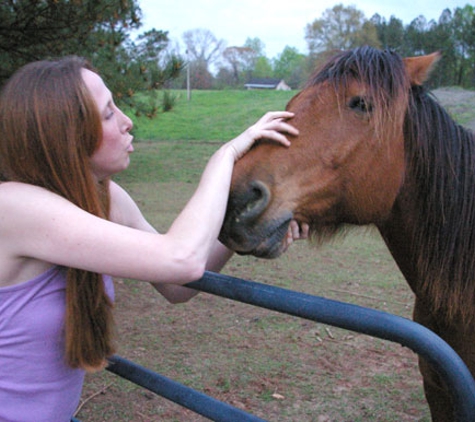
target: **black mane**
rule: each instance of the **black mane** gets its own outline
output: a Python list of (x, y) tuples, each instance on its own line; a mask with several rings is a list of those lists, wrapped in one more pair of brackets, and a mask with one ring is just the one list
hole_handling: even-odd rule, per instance
[(410, 86), (403, 59), (393, 51), (382, 51), (367, 46), (340, 53), (333, 57), (310, 78), (307, 87), (323, 83), (332, 83), (338, 93), (355, 81), (363, 83), (374, 108), (372, 117), (378, 137), (384, 140), (387, 132), (404, 121), (406, 165), (405, 179), (410, 180), (417, 187), (414, 193), (416, 226), (415, 240), (411, 249), (416, 251), (415, 263), (420, 292), (431, 300), (434, 311), (441, 311), (449, 320), (457, 316), (468, 322), (475, 319), (475, 145), (474, 134), (455, 122), (443, 107), (421, 86)]
[(405, 121), (405, 133), (407, 172), (417, 181), (418, 191), (416, 199), (419, 211), (417, 225), (419, 231), (416, 237), (416, 247), (420, 252), (418, 263), (418, 273), (422, 275), (421, 287), (434, 301), (434, 307), (443, 311), (450, 320), (459, 313), (467, 323), (472, 319), (475, 306), (475, 141), (473, 133), (455, 122), (443, 107), (423, 87), (415, 86), (411, 90), (408, 110)]

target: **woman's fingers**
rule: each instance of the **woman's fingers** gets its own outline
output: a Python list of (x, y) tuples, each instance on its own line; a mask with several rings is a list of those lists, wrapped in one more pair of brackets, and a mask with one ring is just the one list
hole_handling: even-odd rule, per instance
[(286, 236), (284, 240), (284, 251), (286, 251), (291, 244), (296, 240), (308, 239), (309, 229), (308, 224), (304, 223), (299, 224), (296, 220), (291, 220)]
[(229, 142), (235, 152), (235, 159), (237, 160), (245, 154), (257, 140), (265, 138), (273, 140), (285, 146), (290, 146), (290, 142), (285, 134), (285, 133), (296, 136), (298, 135), (298, 130), (286, 121), (288, 119), (294, 116), (293, 113), (285, 111), (280, 111), (276, 112), (268, 112), (260, 119), (257, 122), (236, 138)]

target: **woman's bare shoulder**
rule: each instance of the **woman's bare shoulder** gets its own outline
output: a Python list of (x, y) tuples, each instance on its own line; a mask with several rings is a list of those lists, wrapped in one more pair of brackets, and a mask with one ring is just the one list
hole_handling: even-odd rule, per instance
[(15, 182), (1, 182), (0, 188), (0, 286), (13, 285), (30, 279), (43, 272), (53, 264), (49, 262), (31, 257), (24, 253), (24, 245), (29, 243), (28, 239), (33, 238), (42, 219), (41, 214), (45, 214), (49, 208), (47, 204), (52, 204), (57, 196), (45, 189), (32, 185)]
[(4, 181), (0, 183), (0, 195), (9, 195), (7, 196), (16, 195), (28, 195), (32, 194), (37, 195), (55, 195), (54, 193), (42, 187), (26, 183), (14, 181)]

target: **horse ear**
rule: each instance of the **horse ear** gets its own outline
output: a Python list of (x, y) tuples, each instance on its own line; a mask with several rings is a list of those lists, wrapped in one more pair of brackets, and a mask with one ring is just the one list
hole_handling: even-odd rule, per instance
[(410, 79), (411, 85), (422, 85), (428, 78), (432, 70), (441, 57), (441, 52), (436, 52), (429, 55), (414, 57), (407, 58), (403, 59), (405, 64), (406, 70), (408, 74)]

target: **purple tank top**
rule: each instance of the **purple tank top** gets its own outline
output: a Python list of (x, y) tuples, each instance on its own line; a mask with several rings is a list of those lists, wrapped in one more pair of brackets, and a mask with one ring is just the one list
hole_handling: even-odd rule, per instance
[[(84, 377), (84, 371), (80, 369), (72, 369), (64, 361), (64, 339), (63, 330), (65, 307), (66, 269), (55, 266), (36, 278), (16, 285), (0, 288), (0, 421), (19, 422), (33, 421), (40, 422), (65, 422), (70, 420), (79, 403)], [(114, 295), (112, 279), (104, 275), (104, 281), (107, 293), (113, 301)]]

